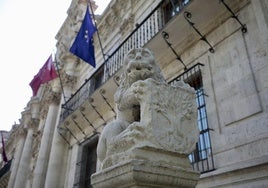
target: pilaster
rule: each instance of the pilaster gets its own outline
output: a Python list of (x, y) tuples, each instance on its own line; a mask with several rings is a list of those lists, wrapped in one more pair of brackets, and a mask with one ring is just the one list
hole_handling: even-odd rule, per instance
[(18, 169), (24, 144), (25, 140), (26, 132), (22, 125), (16, 130), (15, 134), (17, 141), (17, 143), (15, 147), (15, 153), (14, 158), (12, 164), (11, 170), (11, 174), (9, 179), (8, 188), (13, 188), (17, 174)]
[(33, 187), (44, 187), (45, 182), (46, 174), (49, 158), (49, 157), (53, 135), (53, 131), (55, 128), (57, 118), (59, 110), (60, 98), (60, 93), (53, 92), (51, 89), (46, 98), (46, 102), (48, 105), (48, 110), (42, 136), (41, 141), (40, 148), (38, 154), (36, 165), (33, 174)]
[[(65, 155), (68, 145), (66, 142), (59, 134), (56, 125), (53, 130), (54, 130), (52, 143), (51, 147), (51, 151), (49, 156), (49, 160), (48, 164), (46, 177), (45, 182), (45, 187), (48, 188), (56, 188), (64, 184), (60, 181), (62, 177), (62, 174), (65, 174), (64, 169), (65, 171), (66, 166), (64, 163), (66, 162)], [(61, 75), (64, 93), (65, 96), (62, 96), (61, 103), (65, 103), (65, 99), (62, 97), (70, 97), (75, 83), (76, 83), (76, 78), (75, 73), (76, 63), (73, 58), (69, 58), (65, 59), (66, 61), (66, 65), (65, 63), (64, 68), (61, 72)], [(58, 122), (61, 114), (57, 114), (56, 122)]]
[(18, 188), (25, 187), (26, 185), (27, 179), (29, 175), (30, 169), (30, 165), (32, 150), (32, 145), (34, 130), (38, 126), (39, 120), (37, 119), (32, 119), (31, 117), (31, 113), (28, 112), (30, 111), (25, 111), (23, 114), (24, 124), (27, 130), (27, 134), (26, 139), (24, 144), (22, 153), (18, 169), (14, 186), (14, 188)]

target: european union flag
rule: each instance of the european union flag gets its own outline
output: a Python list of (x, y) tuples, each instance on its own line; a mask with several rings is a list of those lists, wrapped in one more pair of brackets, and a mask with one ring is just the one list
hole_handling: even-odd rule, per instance
[(94, 67), (95, 69), (95, 56), (93, 42), (93, 35), (96, 31), (97, 30), (93, 23), (89, 13), (88, 6), (80, 29), (75, 40), (70, 49), (70, 52), (77, 56)]

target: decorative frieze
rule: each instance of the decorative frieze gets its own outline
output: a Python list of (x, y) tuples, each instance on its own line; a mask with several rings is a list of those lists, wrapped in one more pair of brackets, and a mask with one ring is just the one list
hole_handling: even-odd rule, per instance
[(39, 130), (32, 136), (34, 137), (32, 151), (33, 151), (32, 156), (36, 161), (37, 157), (40, 145), (43, 132), (43, 130)]
[(101, 37), (105, 42), (111, 34), (112, 33), (119, 28), (120, 28), (120, 32), (125, 32), (120, 34), (124, 35), (132, 31), (134, 26), (134, 18), (133, 13), (134, 9), (133, 8), (137, 1), (132, 1), (119, 0), (111, 2), (111, 7), (109, 10), (109, 14), (105, 14), (110, 16), (108, 16), (101, 18), (98, 27), (99, 32), (102, 37)]
[(133, 30), (134, 24), (134, 16), (132, 13), (128, 18), (124, 19), (120, 27), (120, 32), (122, 36), (123, 36), (128, 33), (129, 33)]
[(42, 130), (38, 130), (33, 136), (32, 154), (32, 155), (30, 167), (30, 172), (28, 178), (29, 178), (32, 185), (33, 181), (32, 183), (34, 175), (34, 170), (37, 164), (38, 153), (39, 153), (40, 148), (41, 140), (43, 133), (43, 131)]
[(45, 106), (42, 106), (40, 113), (40, 119), (45, 119), (47, 115), (48, 109), (48, 105), (43, 105)]

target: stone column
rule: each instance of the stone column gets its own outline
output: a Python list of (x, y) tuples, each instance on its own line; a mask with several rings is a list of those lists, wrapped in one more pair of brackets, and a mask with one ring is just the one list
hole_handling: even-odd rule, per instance
[[(61, 176), (65, 174), (64, 168), (65, 170), (66, 163), (65, 165), (66, 159), (65, 160), (66, 155), (66, 151), (68, 147), (68, 145), (58, 132), (57, 127), (55, 127), (54, 131), (52, 144), (51, 151), (49, 158), (48, 168), (47, 171), (45, 183), (45, 188), (52, 188), (63, 187), (64, 181)], [(66, 60), (65, 68), (65, 72), (61, 72), (61, 77), (63, 82), (63, 86), (65, 97), (68, 99), (71, 95), (72, 90), (73, 86), (76, 81), (76, 77), (72, 76), (74, 75), (74, 70), (76, 63), (75, 63), (73, 58), (70, 57), (64, 60)], [(63, 97), (62, 95), (61, 103), (65, 103), (64, 95)], [(60, 118), (60, 114), (58, 114), (57, 121), (58, 122)]]
[(28, 129), (26, 138), (22, 153), (20, 162), (15, 181), (14, 188), (20, 188), (25, 187), (30, 170), (30, 164), (32, 153), (32, 145), (34, 129), (38, 124), (37, 125), (37, 120), (33, 119), (31, 119), (31, 114), (28, 112), (26, 112), (28, 117), (26, 117), (24, 123), (25, 121), (26, 128)]
[(60, 184), (61, 186), (61, 181), (60, 183), (62, 170), (64, 164), (65, 150), (66, 149), (68, 145), (67, 144), (61, 137), (57, 132), (56, 127), (54, 132), (52, 146), (49, 161), (48, 167), (45, 184), (45, 188), (55, 188), (59, 187)]
[(30, 188), (32, 187), (33, 175), (34, 165), (35, 167), (37, 156), (36, 152), (37, 154), (39, 144), (41, 141), (40, 137), (41, 133), (40, 131), (36, 131), (40, 126), (43, 122), (39, 120), (40, 118), (40, 98), (36, 96), (37, 97), (32, 97), (31, 101), (29, 102), (28, 107), (30, 108), (31, 114), (31, 125), (27, 127), (33, 129), (33, 134), (31, 146), (31, 156), (29, 164), (29, 170), (27, 175), (27, 179), (25, 188)]
[(9, 179), (8, 188), (13, 188), (17, 173), (19, 164), (20, 162), (22, 152), (25, 140), (25, 131), (23, 127), (24, 126), (20, 126), (15, 134), (18, 140), (16, 147), (16, 149), (13, 161), (12, 163), (11, 174)]
[(49, 105), (44, 128), (40, 146), (39, 150), (36, 164), (33, 175), (33, 187), (44, 187), (46, 174), (47, 167), (49, 159), (49, 157), (51, 146), (53, 135), (53, 131), (55, 128), (57, 118), (59, 110), (60, 98), (60, 93), (57, 93), (52, 91), (48, 93), (48, 97), (46, 101)]

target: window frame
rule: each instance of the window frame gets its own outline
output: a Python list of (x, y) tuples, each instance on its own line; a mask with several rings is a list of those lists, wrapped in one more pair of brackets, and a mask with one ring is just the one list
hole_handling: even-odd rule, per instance
[[(97, 164), (97, 156), (96, 152), (99, 136), (100, 135), (96, 134), (90, 137), (82, 143), (81, 143), (79, 147), (77, 160), (76, 167), (75, 178), (73, 187), (76, 188), (88, 188), (88, 187), (92, 188), (91, 181), (91, 175), (96, 172)], [(93, 158), (89, 158), (90, 155), (88, 154), (93, 153), (94, 157)], [(94, 152), (90, 152), (90, 149), (95, 149), (95, 151)], [(96, 162), (93, 164), (89, 164), (89, 162), (93, 162), (91, 161)], [(94, 169), (90, 171), (89, 168), (90, 168), (93, 167)]]

